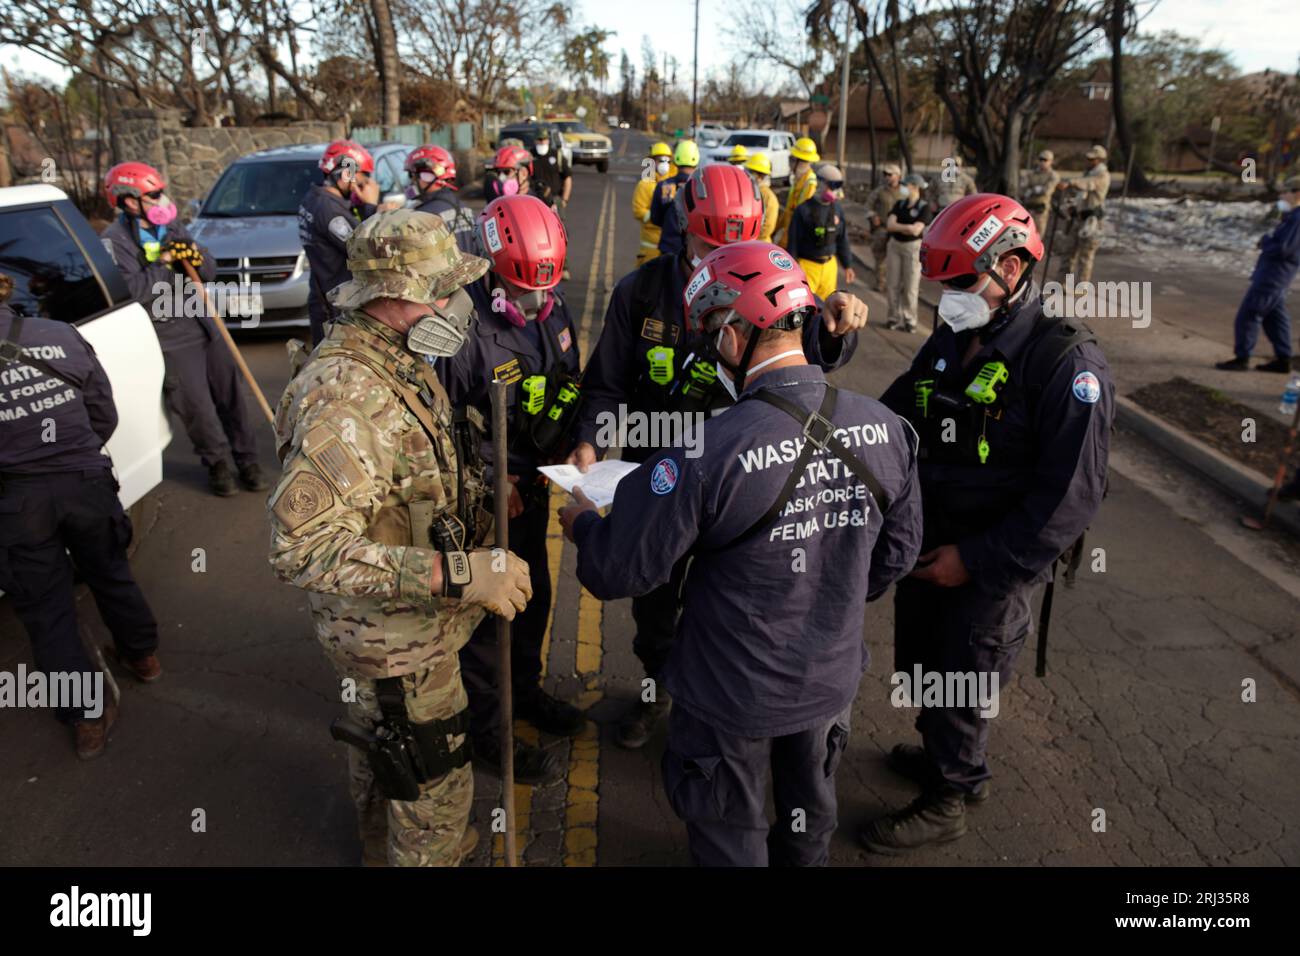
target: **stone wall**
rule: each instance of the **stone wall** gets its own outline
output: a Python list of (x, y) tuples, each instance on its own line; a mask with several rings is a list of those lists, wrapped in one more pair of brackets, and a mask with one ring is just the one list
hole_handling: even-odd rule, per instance
[(145, 162), (160, 170), (168, 183), (168, 194), (186, 216), (188, 201), (203, 197), (229, 163), (237, 157), (262, 149), (306, 143), (323, 143), (345, 136), (342, 122), (304, 121), (282, 126), (250, 127), (191, 128), (182, 126), (180, 111), (165, 109), (128, 109), (112, 124), (113, 154), (116, 161), (136, 160)]

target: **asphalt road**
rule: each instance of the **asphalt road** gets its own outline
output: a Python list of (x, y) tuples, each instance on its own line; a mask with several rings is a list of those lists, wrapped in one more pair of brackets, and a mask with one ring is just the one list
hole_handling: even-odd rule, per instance
[[(1089, 539), (1107, 555), (1105, 573), (1083, 572), (1076, 588), (1058, 591), (1049, 677), (1034, 678), (1030, 646), (993, 729), (994, 799), (971, 815), (972, 833), (962, 841), (899, 860), (868, 857), (852, 837), (860, 820), (910, 800), (914, 792), (885, 768), (882, 757), (897, 740), (912, 739), (911, 714), (888, 705), (892, 611), (888, 598), (867, 607), (863, 631), (874, 658), (855, 707), (853, 738), (838, 775), (842, 825), (831, 850), (835, 864), (1294, 864), (1300, 862), (1300, 637), (1295, 543), (1234, 530), (1236, 504), (1199, 484), (1130, 434), (1115, 435), (1111, 492)], [(216, 500), (182, 435), (166, 453), (165, 480), (145, 502), (133, 565), (162, 625), (165, 678), (149, 687), (125, 681), (121, 722), (104, 758), (79, 764), (64, 730), (45, 713), (16, 709), (0, 717), (0, 864), (349, 865), (360, 858), (341, 749), (326, 733), (338, 706), (336, 680), (311, 636), (302, 594), (275, 581), (265, 560), (268, 533), (261, 494)], [(544, 739), (565, 761), (565, 779), (545, 788), (517, 787), (521, 849), (530, 865), (678, 865), (688, 862), (683, 829), (670, 811), (657, 777), (662, 736), (641, 752), (624, 752), (613, 743), (613, 723), (640, 689), (628, 601), (601, 605), (573, 577), (574, 554), (552, 525), (556, 607), (546, 648), (547, 687), (590, 708), (590, 731), (577, 741)], [(647, 140), (636, 133), (614, 133), (616, 156), (607, 175), (579, 167), (568, 217), (572, 279), (566, 284), (585, 354), (599, 330), (608, 291), (633, 264), (638, 232), (628, 204)], [(920, 340), (870, 328), (839, 384), (876, 395), (902, 369)], [(273, 405), (288, 378), (283, 335), (243, 338), (245, 355)], [(9, 606), (0, 601), (0, 670), (30, 661), (29, 645)], [(476, 776), (476, 815), (481, 832), (501, 799), (499, 782), (482, 772)], [(472, 863), (499, 863), (500, 839), (483, 841)], [(263, 463), (276, 470), (271, 432), (261, 432)], [(1257, 682), (1257, 703), (1240, 700), (1244, 678)], [(197, 548), (203, 549), (207, 570), (193, 570)], [(1105, 810), (1106, 831), (1094, 830), (1097, 809)], [(103, 630), (88, 599), (80, 608)]]

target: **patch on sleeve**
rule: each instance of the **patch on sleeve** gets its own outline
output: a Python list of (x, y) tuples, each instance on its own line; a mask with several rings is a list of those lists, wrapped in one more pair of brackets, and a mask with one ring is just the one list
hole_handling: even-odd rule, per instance
[(303, 445), (303, 451), (321, 473), (340, 495), (346, 496), (369, 483), (369, 478), (355, 454), (331, 428), (319, 426), (308, 432)]
[(115, 246), (112, 239), (108, 237), (101, 237), (101, 243), (109, 254), (113, 259), (116, 265), (115, 250)]
[(346, 241), (351, 235), (353, 231), (353, 227), (346, 217), (339, 215), (330, 220), (328, 227), (329, 232), (334, 236), (341, 241)]
[(1101, 395), (1101, 386), (1098, 378), (1093, 372), (1084, 370), (1076, 375), (1072, 384), (1072, 391), (1077, 400), (1084, 403), (1091, 404), (1096, 403)]
[(557, 337), (561, 352), (568, 351), (572, 346), (572, 337), (570, 329), (564, 328)]
[(679, 478), (679, 470), (675, 461), (670, 458), (665, 458), (656, 465), (652, 471), (650, 479), (651, 491), (657, 495), (666, 495), (673, 491)]
[(272, 507), (272, 511), (288, 533), (292, 534), (308, 522), (329, 510), (334, 505), (334, 496), (328, 484), (318, 476), (305, 471), (297, 474), (289, 484), (278, 495)]

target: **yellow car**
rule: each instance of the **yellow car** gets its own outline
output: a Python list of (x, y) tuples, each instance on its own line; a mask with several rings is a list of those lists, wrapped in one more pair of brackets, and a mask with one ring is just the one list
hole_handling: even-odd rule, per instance
[(547, 118), (552, 126), (560, 131), (564, 137), (566, 145), (571, 149), (573, 164), (595, 165), (600, 173), (608, 172), (611, 142), (608, 137), (589, 129), (582, 120), (572, 117)]

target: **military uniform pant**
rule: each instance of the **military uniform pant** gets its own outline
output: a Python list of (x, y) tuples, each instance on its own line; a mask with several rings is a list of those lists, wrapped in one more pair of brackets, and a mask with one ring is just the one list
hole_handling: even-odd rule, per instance
[[(458, 866), (461, 862), (460, 846), (468, 825), (473, 795), (473, 770), (469, 763), (421, 785), (419, 798), (413, 801), (387, 800), (379, 791), (365, 755), (357, 747), (347, 746), (351, 795), (356, 805), (365, 863), (395, 866)], [(456, 655), (447, 655), (445, 664), (401, 677), (408, 719), (413, 723), (426, 723), (455, 716), (461, 681)], [(371, 729), (383, 720), (373, 680), (359, 676), (340, 663), (334, 663), (340, 678), (354, 680), (357, 688), (356, 701), (348, 704), (348, 717)], [(453, 754), (466, 745), (465, 735), (457, 735), (447, 740)]]
[[(699, 866), (825, 866), (829, 861), (829, 841), (838, 824), (834, 774), (849, 738), (849, 709), (804, 731), (774, 738), (748, 738), (720, 731), (678, 705), (670, 712), (668, 744), (661, 764), (665, 790), (676, 815), (686, 823), (692, 861)], [(764, 804), (770, 774), (776, 817), (769, 825)]]
[(887, 261), (887, 251), (889, 244), (889, 233), (882, 228), (871, 232), (870, 245), (873, 257), (875, 272), (875, 291), (883, 293), (886, 289)]
[(920, 241), (904, 242), (890, 239), (886, 253), (887, 277), (888, 319), (898, 321), (910, 328), (916, 326), (920, 276)]
[(1261, 324), (1277, 358), (1289, 359), (1293, 353), (1291, 338), (1291, 319), (1286, 306), (1286, 289), (1275, 291), (1259, 290), (1251, 286), (1240, 304), (1234, 323), (1234, 351), (1237, 356), (1247, 358), (1251, 356), (1257, 343)]
[(798, 261), (806, 276), (813, 293), (823, 299), (828, 297), (835, 292), (838, 275), (838, 260), (833, 256), (823, 263), (801, 258)]
[[(509, 549), (528, 563), (533, 594), (524, 611), (517, 615), (511, 625), (511, 678), (516, 697), (532, 692), (539, 686), (542, 668), (541, 654), (552, 598), (546, 538), (550, 516), (546, 486), (534, 486), (523, 492), (525, 511), (509, 523)], [(460, 653), (460, 661), (469, 698), (471, 728), (474, 738), (495, 737), (499, 732), (496, 617), (489, 615), (484, 618)]]
[(207, 341), (163, 352), (165, 371), (163, 389), (166, 406), (180, 421), (203, 465), (208, 468), (233, 456), (237, 464), (253, 463), (257, 459), (255, 434), (239, 389), (239, 373), (224, 343)]
[(1047, 236), (1047, 230), (1050, 213), (1050, 206), (1045, 206), (1041, 207), (1026, 207), (1030, 213), (1039, 235), (1045, 243)]
[[(971, 584), (949, 589), (905, 577), (897, 586), (895, 601), (895, 671), (914, 677), (917, 664), (923, 673), (987, 675), (985, 687), (992, 688), (991, 675), (997, 673), (999, 696), (1008, 686), (1015, 662), (1033, 628), (1030, 606), (1031, 587), (1020, 588), (1006, 597), (992, 598)], [(931, 761), (946, 784), (968, 793), (991, 776), (985, 760), (990, 718), (980, 715), (981, 706), (975, 701), (967, 701), (971, 706), (927, 707), (920, 709), (915, 723)], [(920, 697), (920, 688), (913, 688), (914, 700)]]
[(1090, 282), (1095, 255), (1101, 244), (1100, 230), (1095, 233), (1085, 229), (1078, 219), (1071, 222), (1061, 222), (1056, 239), (1061, 244), (1057, 280), (1064, 284), (1067, 275), (1073, 274), (1076, 287), (1080, 282)]
[[(74, 570), (87, 583), (121, 657), (132, 661), (156, 652), (158, 644), (157, 623), (129, 568), (126, 551), (132, 536), (131, 522), (120, 506), (114, 475), (106, 469), (56, 473), (34, 476), (0, 475), (0, 589), (9, 595), (31, 641), (35, 668), (46, 673), (83, 673), (97, 671), (79, 637), (74, 592)], [(80, 711), (58, 710), (61, 720), (80, 719)]]

